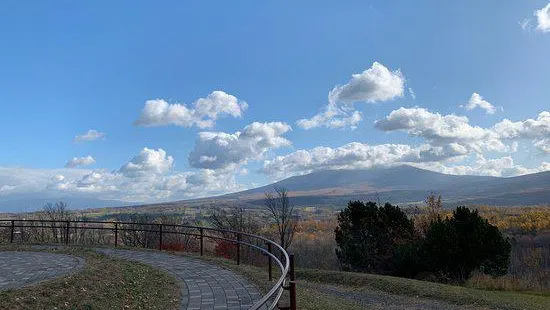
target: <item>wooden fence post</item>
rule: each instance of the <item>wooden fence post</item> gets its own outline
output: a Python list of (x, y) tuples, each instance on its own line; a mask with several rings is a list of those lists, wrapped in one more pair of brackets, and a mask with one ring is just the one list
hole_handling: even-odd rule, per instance
[(114, 229), (115, 237), (114, 235), (115, 247), (119, 246), (118, 245), (118, 222), (116, 222), (114, 223), (115, 227)]
[[(270, 255), (266, 255), (268, 256), (268, 271), (269, 281), (272, 281), (272, 258)], [(267, 242), (267, 249), (269, 254), (272, 254), (272, 244), (269, 242)]]
[(68, 245), (69, 243), (69, 232), (70, 222), (68, 221), (66, 221), (66, 225), (65, 238), (65, 244)]
[(163, 224), (159, 224), (159, 250), (162, 250), (162, 246), (163, 240), (162, 241), (163, 229)]
[(10, 243), (13, 243), (14, 239), (14, 233), (15, 225), (15, 221), (13, 220), (11, 220), (11, 228), (10, 239)]
[(200, 255), (203, 256), (204, 252), (204, 245), (203, 241), (204, 237), (204, 232), (202, 226), (200, 229), (199, 227), (200, 235)]
[(297, 309), (296, 292), (296, 281), (290, 281), (290, 308), (291, 310), (295, 310)]
[(240, 248), (241, 234), (239, 233), (237, 233), (237, 244), (236, 242), (237, 249), (236, 247), (237, 252), (237, 256), (236, 261), (237, 259), (237, 265), (240, 265)]
[(290, 268), (289, 272), (290, 274), (290, 309), (292, 310), (296, 310), (297, 308), (296, 293), (296, 288), (294, 258), (294, 254), (290, 254), (289, 256)]

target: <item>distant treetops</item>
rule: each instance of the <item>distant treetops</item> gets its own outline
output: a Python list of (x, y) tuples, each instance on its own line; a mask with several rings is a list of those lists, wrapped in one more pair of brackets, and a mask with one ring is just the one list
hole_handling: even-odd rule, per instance
[(335, 236), (337, 245), (336, 254), (343, 270), (377, 273), (408, 277), (431, 277), (443, 282), (465, 282), (475, 270), (498, 277), (506, 273), (510, 260), (510, 243), (497, 228), (479, 215), (477, 210), (473, 211), (465, 207), (458, 207), (450, 217), (443, 218), (439, 216), (432, 217), (427, 227), (415, 227), (415, 223), (398, 207), (387, 203), (381, 207), (374, 202), (352, 201), (338, 216), (338, 226), (335, 231)]

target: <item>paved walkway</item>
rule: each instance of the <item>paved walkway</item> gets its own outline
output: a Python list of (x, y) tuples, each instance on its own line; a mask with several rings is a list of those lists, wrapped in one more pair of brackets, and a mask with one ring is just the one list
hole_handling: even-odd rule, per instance
[(96, 249), (98, 252), (120, 258), (141, 262), (167, 271), (179, 280), (182, 284), (182, 302), (181, 309), (210, 309), (214, 310), (221, 309), (237, 310), (248, 309), (256, 301), (261, 299), (261, 295), (257, 288), (252, 285), (241, 276), (236, 274), (231, 271), (204, 262), (200, 260), (187, 257), (158, 252), (132, 251), (128, 250), (108, 249)]
[(82, 268), (84, 264), (84, 259), (73, 256), (62, 254), (57, 254), (42, 252), (32, 252), (0, 251), (0, 290), (8, 290), (22, 287), (28, 285), (68, 275)]

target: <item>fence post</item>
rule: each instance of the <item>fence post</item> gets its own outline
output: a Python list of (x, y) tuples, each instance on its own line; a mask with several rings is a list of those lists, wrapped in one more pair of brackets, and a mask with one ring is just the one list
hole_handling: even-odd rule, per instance
[[(272, 281), (272, 259), (271, 255), (267, 255), (268, 257), (268, 271), (269, 281)], [(272, 244), (269, 242), (267, 242), (267, 249), (269, 254), (272, 254)]]
[(290, 281), (290, 308), (291, 310), (295, 310), (297, 309), (296, 292), (296, 281)]
[(65, 236), (66, 234), (65, 243), (67, 246), (69, 243), (69, 232), (70, 222), (68, 221), (66, 221), (66, 229)]
[(202, 226), (200, 229), (199, 227), (200, 235), (200, 255), (203, 256), (204, 252), (204, 243), (203, 245), (204, 233)]
[(297, 308), (296, 295), (296, 283), (295, 279), (294, 258), (294, 254), (289, 254), (289, 263), (290, 271), (289, 269), (290, 277), (290, 309), (292, 310), (296, 310)]
[(114, 223), (115, 227), (114, 229), (115, 237), (114, 235), (115, 247), (119, 246), (118, 245), (118, 222), (116, 222)]
[(13, 243), (14, 239), (14, 233), (15, 225), (15, 221), (13, 220), (11, 220), (11, 228), (10, 239), (10, 243)]
[(237, 251), (237, 265), (240, 265), (240, 248), (241, 234), (239, 233), (237, 233), (237, 245), (236, 243), (237, 249), (236, 249)]
[(290, 279), (291, 281), (295, 281), (294, 259), (294, 254), (289, 254), (289, 271)]
[(162, 241), (163, 229), (163, 224), (159, 224), (159, 250), (162, 250), (162, 243), (163, 239)]

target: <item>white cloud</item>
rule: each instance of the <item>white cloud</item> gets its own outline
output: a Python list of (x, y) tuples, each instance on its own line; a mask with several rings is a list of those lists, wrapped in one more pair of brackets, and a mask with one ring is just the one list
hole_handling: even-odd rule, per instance
[(462, 107), (469, 111), (474, 109), (478, 107), (484, 110), (488, 114), (493, 114), (496, 112), (496, 108), (492, 104), (485, 100), (479, 94), (474, 92), (471, 96), (468, 103)]
[(513, 122), (507, 119), (504, 120), (494, 125), (492, 130), (501, 137), (505, 139), (517, 139), (550, 138), (550, 111), (543, 111), (538, 115), (537, 119), (528, 119), (523, 121)]
[(288, 124), (279, 122), (263, 123), (254, 122), (244, 128), (242, 132), (236, 132), (232, 134), (221, 132), (200, 132), (194, 147), (189, 156), (189, 162), (192, 167), (207, 169), (222, 169), (245, 163), (250, 160), (256, 160), (261, 158), (269, 150), (288, 146), (292, 145), (290, 141), (281, 136), (292, 129)]
[(487, 150), (492, 151), (510, 151), (509, 147), (505, 145), (493, 131), (477, 126), (470, 125), (467, 117), (454, 115), (442, 115), (438, 113), (434, 113), (422, 108), (405, 108), (401, 108), (393, 111), (385, 118), (375, 122), (375, 127), (384, 131), (405, 131), (411, 136), (421, 137), (431, 144), (436, 145), (446, 145), (452, 143), (458, 144), (466, 148), (480, 153)]
[(191, 108), (179, 103), (171, 104), (162, 99), (148, 100), (146, 102), (139, 119), (134, 122), (135, 125), (148, 127), (172, 125), (184, 127), (196, 126), (200, 128), (206, 128), (213, 127), (216, 121), (219, 117), (229, 115), (235, 117), (241, 117), (243, 113), (248, 107), (247, 103), (239, 100), (235, 97), (222, 91), (214, 91), (205, 98), (200, 98), (193, 103)]
[(133, 202), (151, 202), (168, 199), (179, 199), (209, 196), (246, 189), (235, 181), (235, 174), (231, 171), (205, 169), (183, 172), (173, 171), (173, 158), (169, 156), (161, 149), (156, 150), (144, 148), (139, 154), (119, 169), (114, 171), (81, 169), (37, 169), (0, 167), (0, 198), (5, 199), (37, 198), (82, 197), (101, 199), (112, 199)]
[(65, 167), (68, 168), (74, 168), (80, 166), (85, 166), (94, 164), (96, 162), (94, 158), (92, 156), (88, 155), (89, 156), (81, 157), (74, 157), (65, 164)]
[(308, 119), (301, 119), (297, 121), (297, 125), (304, 129), (310, 129), (318, 127), (339, 128), (349, 127), (354, 128), (361, 120), (361, 112), (354, 111), (353, 104), (359, 102), (372, 103), (391, 100), (404, 95), (404, 91), (405, 79), (399, 70), (391, 71), (383, 65), (375, 61), (370, 68), (359, 74), (353, 74), (349, 82), (343, 85), (334, 87), (328, 94), (328, 103), (323, 111)]
[(324, 112), (319, 113), (309, 119), (301, 119), (296, 122), (297, 126), (301, 128), (306, 130), (318, 127), (337, 128), (348, 128), (355, 129), (358, 123), (362, 120), (362, 116), (360, 112), (347, 109), (338, 108), (335, 104), (330, 104), (325, 107)]
[(101, 132), (98, 131), (94, 129), (90, 129), (85, 133), (74, 137), (73, 142), (77, 143), (87, 141), (91, 141), (105, 138), (105, 133)]
[[(510, 156), (488, 159), (483, 156), (495, 152), (517, 152), (520, 140), (532, 140), (534, 146), (547, 154), (550, 149), (550, 112), (546, 111), (541, 112), (536, 119), (531, 119), (515, 122), (506, 119), (489, 128), (471, 125), (467, 117), (452, 114), (446, 115), (431, 112), (422, 108), (401, 108), (391, 112), (388, 116), (375, 122), (375, 127), (383, 131), (405, 131), (409, 136), (422, 138), (425, 143), (417, 147), (399, 144), (370, 145), (354, 142), (338, 148), (319, 147), (308, 150), (300, 150), (284, 156), (280, 156), (264, 162), (263, 172), (277, 178), (324, 169), (351, 169), (407, 163), (412, 163), (428, 168), (456, 174), (475, 174), (508, 176), (541, 171), (542, 168), (528, 168), (515, 164)], [(444, 166), (443, 162), (457, 162), (463, 160), (473, 154), (477, 159), (474, 165)]]
[(477, 155), (476, 161), (470, 165), (459, 165), (449, 166), (439, 162), (422, 163), (412, 164), (418, 167), (447, 174), (462, 175), (482, 175), (500, 177), (507, 177), (527, 174), (545, 171), (545, 163), (542, 163), (540, 167), (536, 168), (527, 168), (521, 165), (515, 164), (513, 158), (509, 156), (491, 159), (487, 159), (481, 155)]
[(19, 194), (33, 197), (33, 194), (40, 193), (41, 198), (43, 193), (47, 193), (48, 189), (52, 184), (60, 182), (64, 179), (78, 179), (90, 172), (90, 170), (84, 169), (38, 169), (15, 167), (0, 167), (0, 187), (4, 187), (4, 191), (0, 191), (0, 195), (10, 195)]
[(536, 29), (544, 33), (550, 32), (550, 4), (549, 2), (546, 6), (540, 9), (535, 11), (534, 14), (537, 18), (537, 25)]
[(344, 103), (351, 104), (355, 102), (365, 102), (372, 103), (389, 100), (403, 96), (405, 80), (400, 70), (391, 71), (383, 65), (375, 61), (371, 67), (359, 74), (353, 74), (351, 79), (348, 83), (341, 86), (337, 86), (332, 89), (329, 94), (329, 102), (338, 103)]
[(410, 87), (409, 86), (408, 90), (410, 97), (414, 100), (416, 100), (416, 94), (412, 88)]
[(534, 144), (538, 149), (544, 153), (549, 154), (550, 154), (550, 138), (545, 139), (537, 140)]
[(421, 137), (433, 146), (447, 145), (451, 143), (456, 143), (475, 153), (482, 154), (487, 151), (506, 152), (517, 152), (518, 140), (532, 140), (536, 147), (544, 151), (547, 150), (547, 141), (550, 137), (550, 112), (546, 111), (541, 112), (536, 119), (531, 119), (515, 122), (505, 119), (490, 128), (485, 128), (470, 125), (467, 117), (454, 115), (442, 115), (438, 113), (434, 113), (422, 108), (401, 108), (391, 112), (388, 116), (375, 122), (375, 127), (384, 131), (406, 131), (410, 136)]
[(518, 23), (523, 30), (531, 30), (532, 26), (531, 25), (531, 20), (529, 19), (526, 19), (522, 20), (522, 21)]
[(262, 172), (276, 178), (286, 177), (298, 174), (303, 174), (318, 170), (337, 169), (365, 169), (380, 166), (385, 166), (405, 163), (431, 161), (436, 161), (464, 155), (466, 150), (458, 145), (453, 145), (446, 147), (432, 147), (428, 145), (422, 145), (416, 148), (408, 145), (398, 144), (390, 144), (372, 145), (356, 142), (352, 142), (337, 148), (325, 147), (318, 147), (308, 150), (301, 150), (282, 156), (278, 156), (271, 160), (265, 160), (263, 167)]
[(144, 148), (137, 156), (133, 157), (131, 161), (124, 165), (119, 170), (119, 172), (128, 177), (136, 177), (160, 174), (163, 174), (167, 172), (172, 168), (174, 160), (172, 156), (167, 156), (166, 152), (162, 149), (155, 150), (147, 148)]

